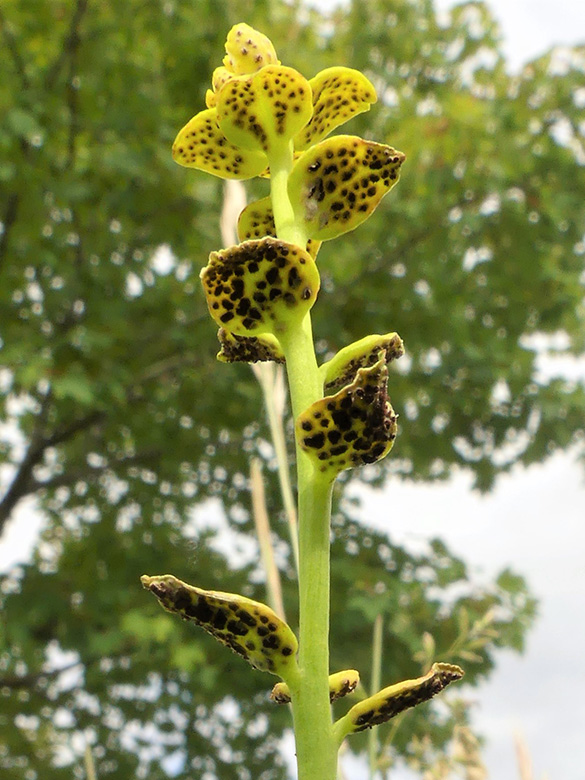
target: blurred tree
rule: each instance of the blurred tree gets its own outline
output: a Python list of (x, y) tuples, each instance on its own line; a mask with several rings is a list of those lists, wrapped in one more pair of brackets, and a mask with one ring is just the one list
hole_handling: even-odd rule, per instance
[[(218, 248), (221, 183), (173, 165), (168, 149), (177, 130), (202, 106), (211, 71), (221, 60), (226, 29), (241, 19), (271, 34), (282, 60), (308, 75), (340, 62), (364, 70), (377, 87), (381, 102), (353, 128), (406, 151), (408, 159), (398, 190), (343, 248), (321, 249), (322, 291), (314, 323), (322, 356), (369, 332), (398, 329), (409, 351), (390, 378), (393, 401), (404, 421), (393, 457), (354, 476), (379, 484), (389, 474), (415, 479), (446, 478), (455, 465), (471, 469), (481, 490), (515, 462), (532, 463), (581, 437), (585, 407), (583, 387), (538, 372), (538, 337), (554, 334), (565, 354), (583, 353), (583, 267), (585, 216), (582, 71), (585, 51), (578, 48), (563, 60), (551, 53), (512, 78), (499, 54), (497, 29), (483, 3), (467, 3), (440, 25), (428, 0), (356, 0), (327, 19), (295, 3), (170, 0), (33, 0), (5, 0), (0, 11), (0, 105), (0, 360), (0, 411), (4, 491), (0, 506), (1, 529), (24, 497), (33, 497), (47, 524), (32, 563), (3, 578), (0, 647), (0, 770), (10, 780), (80, 778), (84, 739), (94, 743), (98, 778), (218, 776), (226, 780), (285, 777), (277, 756), (288, 713), (267, 703), (267, 677), (237, 674), (241, 661), (160, 612), (139, 590), (139, 574), (166, 570), (201, 585), (262, 596), (262, 579), (256, 566), (246, 477), (250, 453), (267, 458), (274, 532), (286, 539), (257, 386), (248, 367), (215, 364), (217, 346), (196, 276), (209, 250)], [(382, 613), (392, 657), (391, 681), (418, 674), (425, 630), (433, 634), (437, 655), (466, 651), (469, 682), (488, 674), (498, 645), (520, 649), (535, 606), (522, 581), (507, 573), (483, 592), (470, 585), (465, 567), (438, 541), (418, 557), (357, 526), (343, 504), (334, 527), (332, 665), (368, 669), (371, 622)], [(432, 725), (435, 750), (440, 750), (451, 734), (451, 720), (426, 707), (392, 738), (397, 755), (413, 754), (416, 739)], [(294, 583), (284, 540), (278, 542), (287, 607), (294, 611)], [(472, 627), (494, 606), (498, 616), (478, 645)], [(219, 534), (204, 528), (208, 517), (228, 519), (233, 530)], [(266, 194), (262, 184), (253, 183), (250, 196)]]

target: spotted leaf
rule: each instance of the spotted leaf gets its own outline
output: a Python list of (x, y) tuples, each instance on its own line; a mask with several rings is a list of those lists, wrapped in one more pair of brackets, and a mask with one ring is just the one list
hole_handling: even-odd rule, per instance
[(277, 337), (302, 320), (315, 301), (319, 287), (319, 275), (314, 261), (308, 253), (293, 244), (269, 237), (258, 240), (248, 241), (220, 251), (211, 253), (208, 264), (200, 273), (210, 313), (219, 326), (238, 336), (257, 336), (270, 332)]
[(262, 152), (238, 149), (224, 136), (217, 123), (217, 111), (212, 108), (198, 113), (179, 132), (174, 142), (172, 150), (173, 159), (180, 165), (201, 170), (224, 179), (248, 179), (256, 176), (266, 167), (267, 159)]
[(376, 91), (370, 81), (359, 71), (345, 67), (332, 67), (322, 71), (309, 81), (313, 97), (313, 113), (309, 123), (295, 136), (295, 149), (304, 150), (322, 140), (334, 129), (359, 114), (369, 110), (371, 105), (377, 101)]
[(221, 349), (217, 356), (218, 360), (225, 363), (242, 362), (253, 363), (257, 362), (272, 361), (278, 363), (285, 363), (285, 358), (278, 340), (269, 333), (256, 337), (252, 337), (233, 335), (221, 327), (218, 333)]
[(378, 362), (381, 352), (383, 352), (386, 363), (398, 358), (405, 354), (402, 339), (395, 332), (383, 335), (372, 334), (343, 348), (330, 360), (320, 367), (324, 382), (324, 388), (326, 392), (331, 392), (352, 382), (356, 375), (359, 368), (371, 366)]
[[(360, 678), (359, 673), (355, 670), (346, 670), (329, 676), (329, 695), (331, 703), (341, 698), (354, 691), (358, 684)], [(289, 686), (285, 683), (276, 683), (271, 692), (270, 697), (276, 704), (285, 704), (291, 702), (291, 696)]]
[(326, 140), (312, 147), (297, 160), (289, 177), (288, 190), (296, 218), (305, 222), (308, 237), (326, 241), (356, 228), (374, 211), (381, 199), (398, 182), (400, 167), (406, 156), (390, 147), (353, 136), (340, 135)]
[(312, 112), (311, 90), (308, 81), (294, 69), (278, 65), (270, 65), (262, 68), (253, 75), (235, 77), (224, 85), (217, 95), (218, 122), (222, 131), (233, 144), (244, 149), (270, 154), (279, 153), (291, 143), (293, 137), (310, 119)]
[[(248, 204), (239, 215), (237, 228), (239, 241), (244, 241), (259, 238), (266, 236), (276, 236), (276, 231), (272, 208), (271, 198), (267, 197)], [(322, 242), (309, 239), (306, 248), (307, 252), (315, 259), (317, 255)]]
[(384, 358), (371, 367), (359, 369), (353, 382), (342, 389), (335, 395), (326, 397), (314, 403), (299, 416), (296, 423), (297, 437), (301, 447), (315, 460), (319, 471), (334, 478), (342, 470), (373, 463), (388, 454), (396, 437), (397, 419), (387, 395), (387, 383), (388, 371)]
[(426, 675), (416, 679), (404, 681), (386, 688), (353, 706), (346, 715), (336, 723), (335, 728), (338, 737), (342, 739), (349, 734), (359, 732), (385, 722), (406, 710), (430, 699), (451, 683), (462, 678), (464, 673), (460, 667), (444, 663), (436, 663)]
[(227, 53), (223, 61), (227, 70), (236, 75), (250, 74), (267, 65), (280, 65), (273, 45), (269, 38), (245, 23), (239, 23), (231, 28), (228, 34), (225, 47)]
[(187, 584), (172, 575), (152, 576), (142, 575), (141, 580), (144, 587), (155, 595), (164, 609), (197, 624), (219, 641), (247, 660), (254, 668), (275, 674), (286, 680), (291, 671), (296, 669), (297, 640), (290, 627), (265, 605), (236, 594), (204, 590)]

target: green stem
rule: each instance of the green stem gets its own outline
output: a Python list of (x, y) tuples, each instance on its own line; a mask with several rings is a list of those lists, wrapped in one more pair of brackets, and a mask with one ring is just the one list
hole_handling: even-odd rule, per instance
[[(299, 780), (335, 780), (337, 773), (337, 755), (338, 745), (334, 739), (329, 694), (330, 528), (332, 482), (320, 475), (296, 440), (299, 538), (299, 674), (297, 679), (288, 683), (291, 691)], [(323, 386), (314, 349), (310, 312), (298, 327), (278, 336), (284, 352), (294, 420), (309, 406), (323, 396)], [(296, 223), (287, 188), (288, 175), (292, 166), (292, 144), (270, 159), (272, 204), (278, 238), (305, 248), (307, 238), (303, 225)]]
[(293, 162), (293, 149), (292, 141), (281, 149), (274, 151), (269, 158), (271, 175), (271, 199), (277, 237), (301, 247), (305, 248), (307, 241), (306, 231), (303, 224), (296, 221), (293, 208), (288, 195), (288, 178)]
[[(329, 697), (329, 637), (330, 523), (332, 482), (322, 477), (314, 468), (309, 458), (296, 444), (297, 463), (299, 538), (299, 664), (300, 672), (298, 684), (291, 687), (293, 713), (299, 774), (299, 780), (336, 780), (337, 746), (333, 737)], [(310, 315), (307, 315), (299, 329), (280, 339), (285, 355), (294, 418), (322, 396), (322, 383), (315, 356), (311, 331)]]

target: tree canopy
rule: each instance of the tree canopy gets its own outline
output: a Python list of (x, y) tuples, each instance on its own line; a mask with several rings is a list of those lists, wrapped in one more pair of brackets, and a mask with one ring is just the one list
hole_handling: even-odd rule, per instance
[[(169, 149), (178, 129), (201, 107), (229, 25), (242, 20), (242, 3), (201, 1), (7, 0), (0, 11), (1, 114), (0, 121), (0, 408), (3, 493), (0, 502), (0, 530), (23, 498), (32, 495), (47, 524), (32, 561), (3, 577), (0, 649), (0, 769), (9, 780), (80, 776), (84, 737), (94, 744), (99, 778), (208, 776), (229, 779), (284, 777), (279, 744), (289, 713), (270, 704), (262, 676), (238, 675), (240, 661), (157, 610), (138, 585), (141, 573), (162, 569), (204, 586), (262, 596), (262, 576), (253, 554), (236, 564), (201, 518), (211, 515), (229, 519), (233, 547), (254, 545), (247, 475), (251, 454), (266, 460), (269, 502), (288, 606), (294, 623), (294, 584), (260, 391), (248, 366), (216, 363), (217, 341), (197, 278), (209, 252), (219, 248), (222, 183), (174, 165)], [(250, 3), (245, 22), (269, 32), (282, 58), (309, 77), (331, 64), (360, 68), (374, 83), (380, 99), (370, 113), (352, 121), (356, 133), (392, 144), (407, 154), (400, 185), (373, 217), (345, 241), (321, 248), (322, 293), (313, 311), (322, 359), (369, 332), (399, 331), (408, 351), (391, 373), (390, 395), (401, 416), (398, 440), (391, 458), (352, 477), (382, 485), (385, 479), (445, 480), (456, 466), (473, 472), (478, 489), (487, 490), (512, 464), (542, 461), (553, 451), (583, 440), (584, 386), (538, 372), (538, 345), (553, 334), (564, 354), (583, 354), (583, 256), (585, 252), (585, 167), (582, 76), (585, 48), (546, 54), (515, 76), (507, 72), (496, 25), (484, 3), (465, 3), (440, 22), (429, 0), (356, 0), (325, 17), (294, 2)], [(490, 673), (497, 645), (520, 649), (535, 606), (522, 581), (509, 571), (482, 592), (470, 585), (466, 568), (437, 540), (420, 556), (399, 548), (387, 537), (359, 526), (341, 503), (334, 523), (332, 663), (368, 672), (371, 622), (382, 613), (395, 679), (415, 675), (425, 632), (432, 633), (439, 659), (493, 607), (498, 614), (474, 651), (465, 678), (472, 683)], [(397, 755), (413, 754), (413, 737), (433, 726), (437, 750), (447, 742), (452, 718), (427, 707), (392, 739)], [(250, 198), (267, 194), (261, 182), (249, 186)]]

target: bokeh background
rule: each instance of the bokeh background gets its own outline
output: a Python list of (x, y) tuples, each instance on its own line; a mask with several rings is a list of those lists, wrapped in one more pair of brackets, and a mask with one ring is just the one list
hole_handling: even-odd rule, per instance
[[(408, 155), (401, 182), (368, 222), (344, 240), (324, 245), (319, 256), (323, 290), (315, 310), (316, 345), (322, 357), (369, 332), (399, 331), (409, 353), (393, 370), (389, 389), (402, 423), (396, 448), (384, 463), (349, 476), (336, 495), (333, 534), (332, 668), (357, 667), (368, 687), (373, 623), (383, 620), (383, 683), (421, 674), (432, 660), (452, 660), (466, 667), (465, 685), (380, 730), (378, 756), (383, 778), (520, 777), (513, 734), (522, 733), (539, 777), (583, 780), (583, 669), (583, 500), (585, 175), (585, 49), (580, 44), (585, 14), (577, 3), (463, 3), (385, 0), (332, 4), (262, 2), (6, 0), (0, 9), (0, 103), (0, 436), (1, 478), (0, 771), (11, 780), (88, 777), (84, 754), (89, 745), (97, 778), (286, 778), (292, 752), (288, 716), (266, 700), (272, 681), (157, 609), (139, 588), (139, 574), (170, 571), (196, 584), (266, 598), (251, 510), (248, 475), (251, 456), (263, 459), (272, 532), (290, 623), (296, 623), (294, 575), (271, 444), (257, 384), (249, 367), (216, 364), (217, 343), (196, 277), (209, 251), (219, 247), (223, 182), (173, 165), (168, 150), (176, 132), (200, 107), (230, 24), (244, 20), (271, 35), (282, 61), (310, 76), (334, 63), (357, 67), (371, 77), (381, 98), (372, 111), (342, 129), (396, 145)], [(368, 778), (365, 740), (355, 739), (342, 758), (346, 778)], [(246, 183), (249, 199), (265, 195), (265, 182)]]

